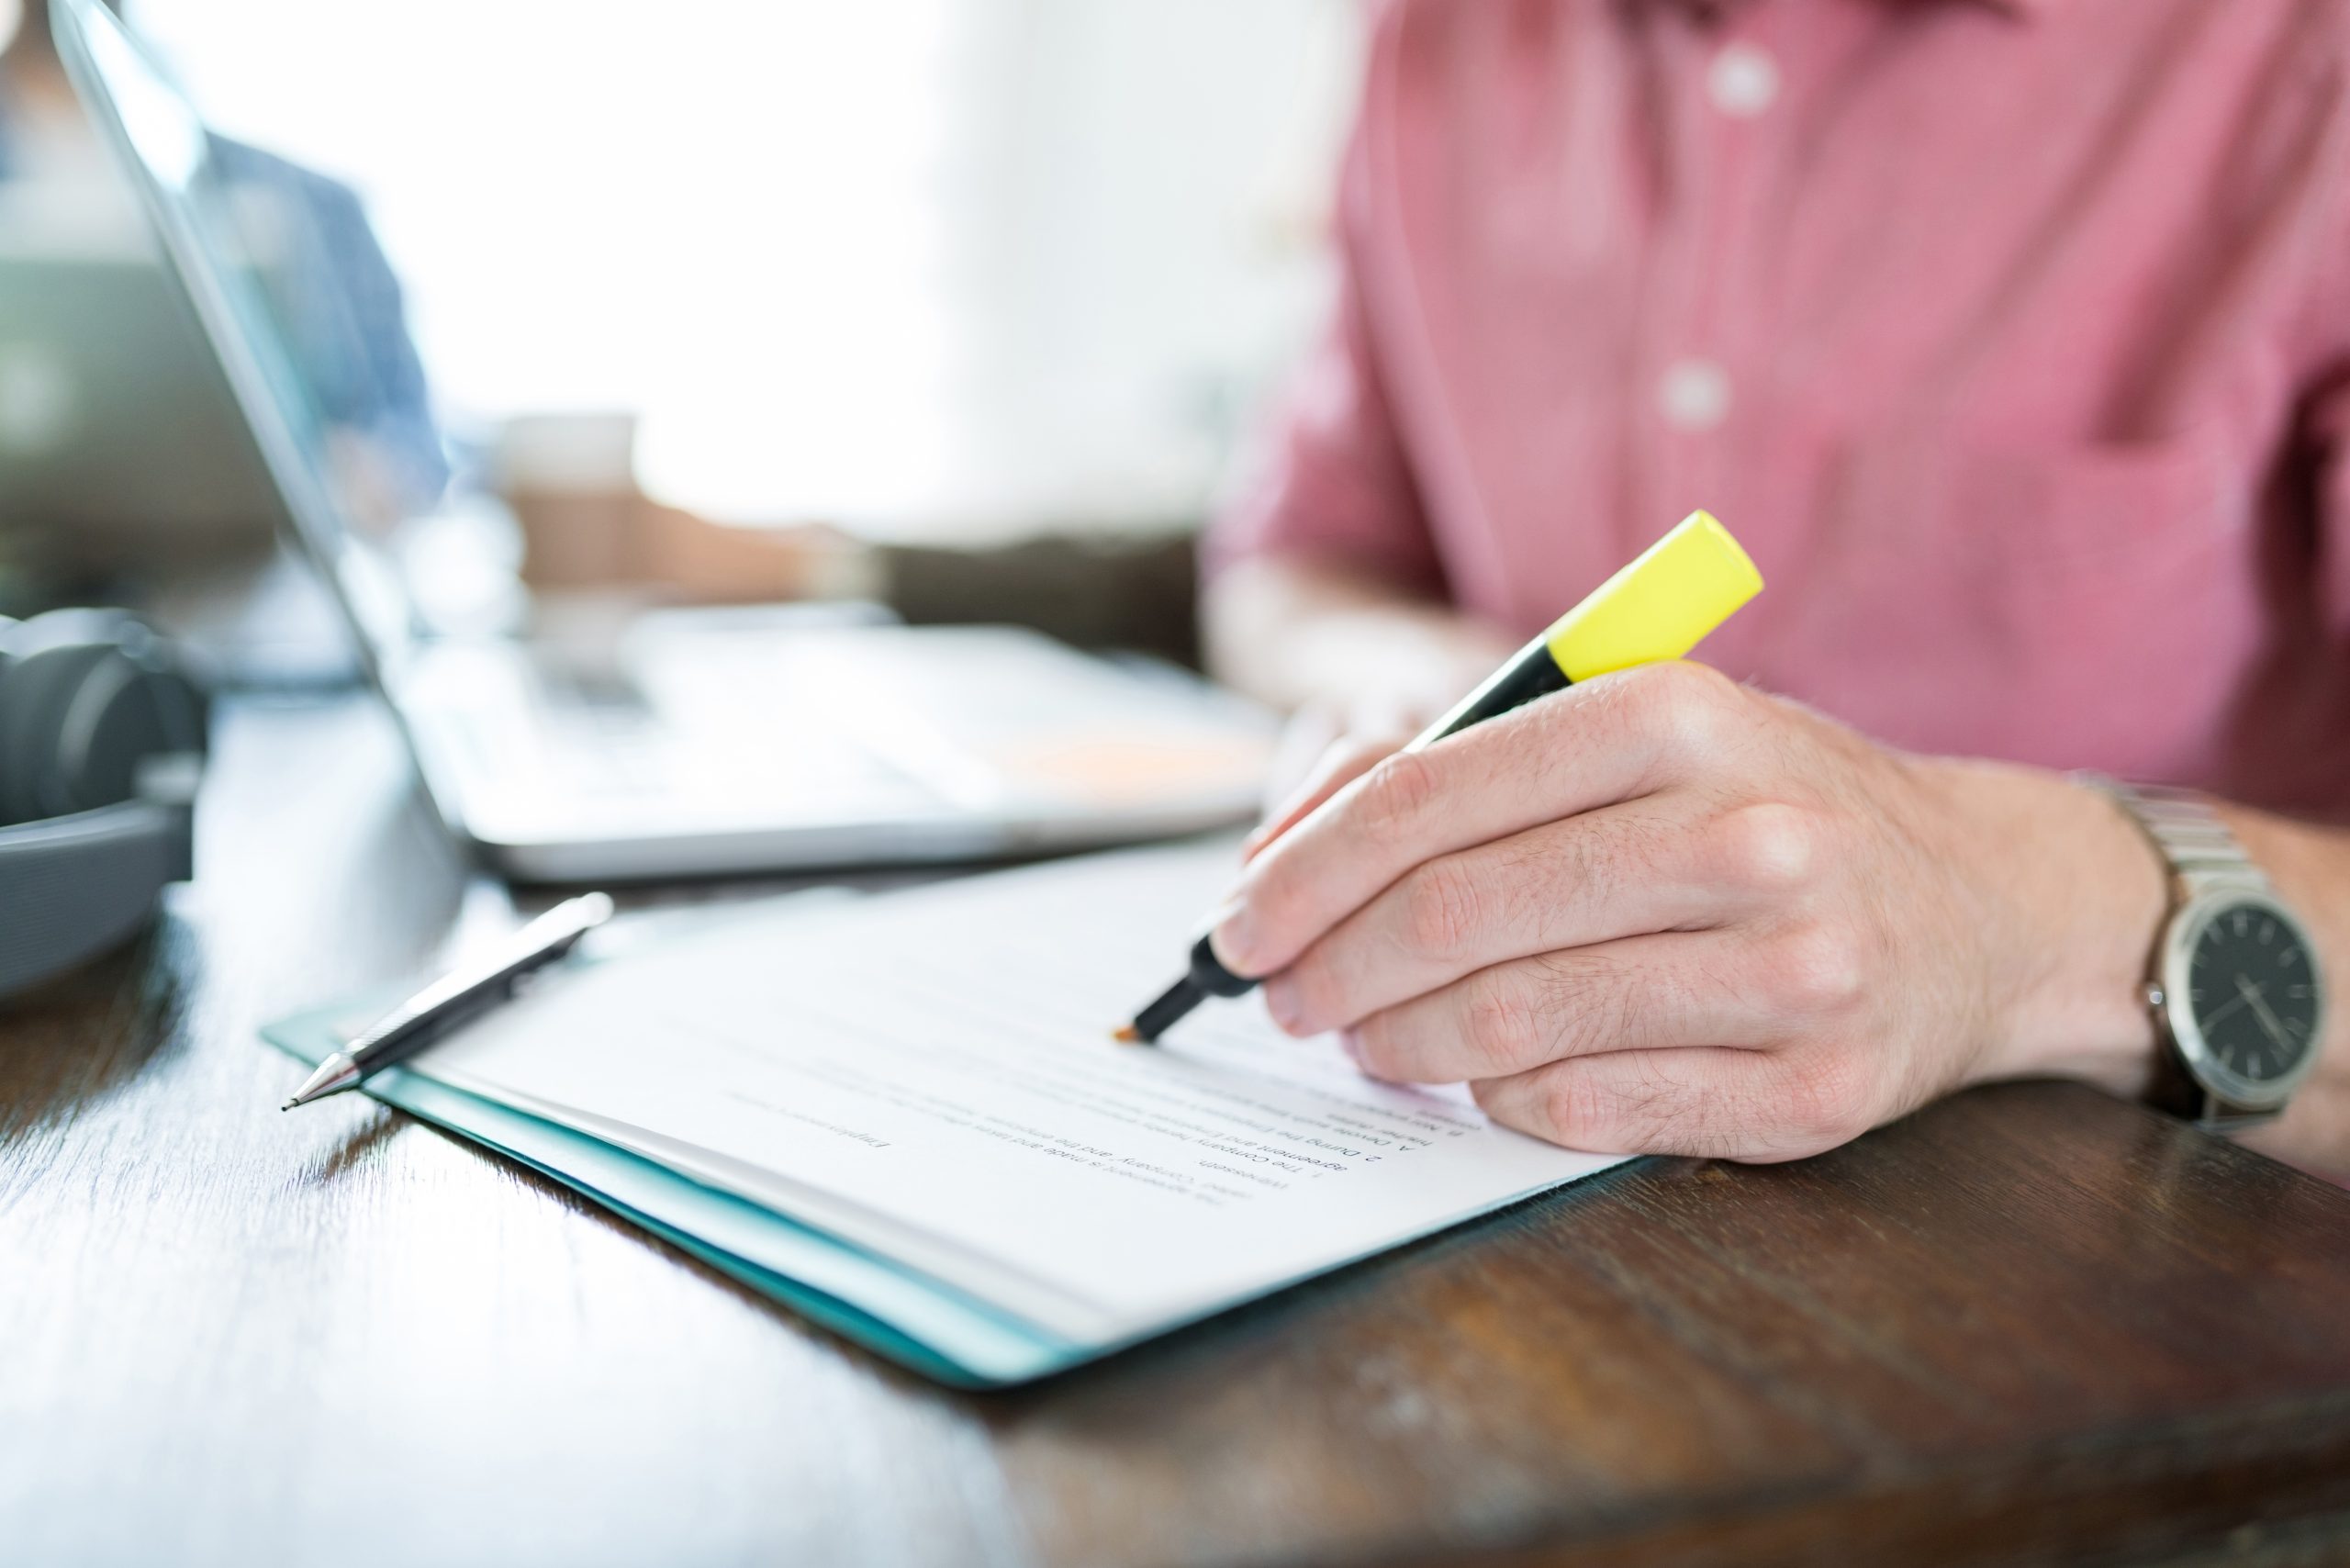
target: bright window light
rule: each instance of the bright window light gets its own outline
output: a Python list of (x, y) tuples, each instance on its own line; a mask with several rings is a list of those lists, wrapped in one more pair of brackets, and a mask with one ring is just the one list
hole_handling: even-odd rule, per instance
[(1267, 208), (1315, 181), (1269, 192), (1269, 173), (1323, 157), (1349, 87), (1346, 0), (146, 0), (130, 14), (165, 49), (217, 125), (358, 185), (408, 293), (411, 319), (442, 400), (462, 417), (626, 409), (641, 415), (638, 471), (655, 493), (726, 517), (890, 521), (1194, 508), (1212, 483), (1235, 409), (1293, 350), (1319, 299), (1319, 264)]

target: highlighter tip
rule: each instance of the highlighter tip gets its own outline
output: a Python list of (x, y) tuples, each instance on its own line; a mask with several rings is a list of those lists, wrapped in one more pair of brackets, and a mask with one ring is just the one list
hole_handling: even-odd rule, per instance
[(1113, 1039), (1123, 1044), (1136, 1044), (1143, 1043), (1143, 1036), (1139, 1028), (1133, 1022), (1119, 1026), (1112, 1032)]

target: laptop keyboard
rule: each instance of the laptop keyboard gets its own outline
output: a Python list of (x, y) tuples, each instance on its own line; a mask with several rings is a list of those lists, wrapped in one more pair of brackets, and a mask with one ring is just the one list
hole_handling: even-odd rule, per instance
[(1037, 641), (977, 632), (666, 635), (638, 640), (601, 667), (493, 648), (439, 666), (440, 711), (460, 725), (477, 776), (511, 801), (543, 795), (650, 823), (664, 817), (682, 829), (751, 820), (811, 823), (1044, 812), (1135, 812), (1158, 803), (1250, 798), (1265, 737), (1191, 691), (1168, 691)]
[(716, 636), (666, 639), (635, 673), (533, 656), (530, 675), (538, 766), (565, 790), (602, 798), (653, 797), (723, 807), (851, 812), (876, 807), (885, 797), (902, 803), (911, 780), (858, 743), (837, 721), (831, 699), (773, 636)]
[(540, 702), (550, 711), (596, 716), (613, 715), (641, 722), (652, 720), (652, 708), (642, 689), (625, 672), (575, 665), (549, 658), (532, 659), (533, 684)]

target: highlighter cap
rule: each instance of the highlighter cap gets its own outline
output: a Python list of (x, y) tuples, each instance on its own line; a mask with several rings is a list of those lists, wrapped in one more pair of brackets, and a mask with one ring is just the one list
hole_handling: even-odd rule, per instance
[(1693, 512), (1551, 626), (1543, 639), (1555, 664), (1572, 682), (1639, 665), (1681, 658), (1762, 588), (1762, 580), (1752, 562), (1729, 532), (1707, 511)]

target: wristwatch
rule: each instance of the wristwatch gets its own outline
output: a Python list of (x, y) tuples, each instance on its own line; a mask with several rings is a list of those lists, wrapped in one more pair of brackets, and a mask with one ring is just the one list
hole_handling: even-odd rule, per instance
[(2324, 1017), (2324, 991), (2316, 946), (2208, 801), (2187, 791), (2123, 783), (2092, 776), (2084, 780), (2108, 793), (2135, 820), (2165, 860), (2172, 875), (2172, 906), (2153, 957), (2145, 994), (2163, 1048), (2153, 1098), (2155, 1103), (2213, 1131), (2237, 1132), (2275, 1118), (2316, 1061)]

